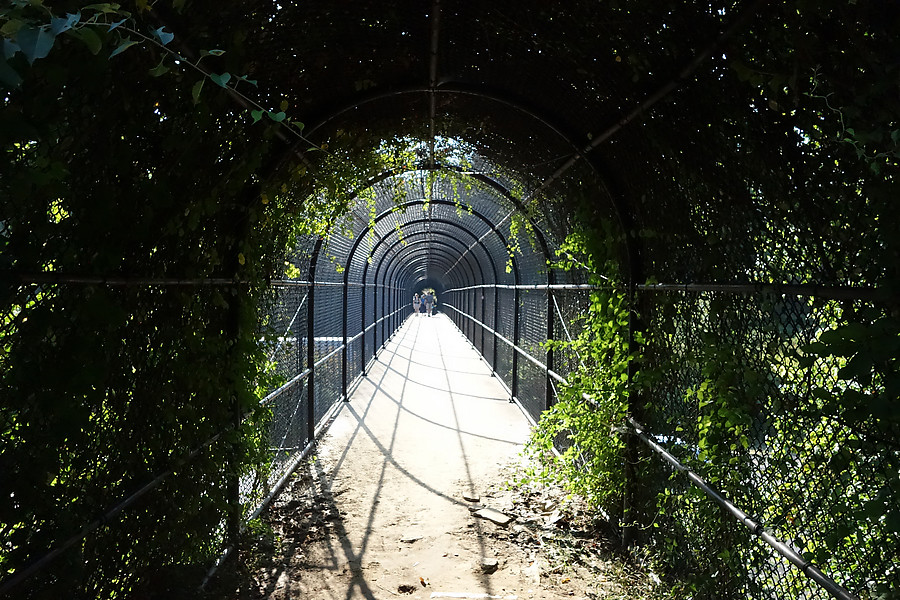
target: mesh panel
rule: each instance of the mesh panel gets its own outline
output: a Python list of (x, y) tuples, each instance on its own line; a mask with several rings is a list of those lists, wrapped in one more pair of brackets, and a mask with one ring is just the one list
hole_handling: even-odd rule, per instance
[[(863, 408), (836, 404), (881, 394), (879, 379), (847, 378), (845, 358), (817, 358), (808, 352), (821, 333), (845, 322), (846, 313), (857, 314), (864, 306), (789, 294), (730, 295), (710, 293), (686, 293), (646, 298), (654, 304), (649, 329), (659, 355), (669, 357), (661, 386), (652, 392), (646, 416), (659, 440), (684, 463), (723, 490), (730, 500), (763, 523), (774, 536), (787, 541), (845, 587), (859, 593), (871, 585), (889, 586), (898, 579), (897, 563), (882, 548), (896, 548), (900, 539), (889, 523), (888, 498), (896, 497), (900, 447), (894, 426)], [(672, 481), (666, 506), (683, 540), (684, 555), (701, 574), (711, 567), (705, 556), (711, 552), (723, 556), (735, 580), (706, 583), (705, 594), (745, 593), (754, 597), (828, 597), (827, 593), (725, 516), (718, 535), (712, 535), (711, 522), (719, 520), (707, 499), (686, 492), (684, 482)], [(729, 354), (714, 372), (708, 367), (710, 347)], [(660, 474), (646, 473), (644, 481), (664, 481)], [(728, 401), (721, 403), (715, 394), (724, 394)]]

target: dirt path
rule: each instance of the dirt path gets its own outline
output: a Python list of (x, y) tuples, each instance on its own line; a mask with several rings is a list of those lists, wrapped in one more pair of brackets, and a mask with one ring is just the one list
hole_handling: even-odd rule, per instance
[[(251, 586), (243, 585), (238, 598), (304, 599), (469, 598), (538, 598), (607, 597), (617, 595), (622, 585), (602, 576), (605, 565), (594, 568), (580, 559), (567, 566), (553, 565), (543, 538), (565, 518), (558, 493), (534, 493), (528, 502), (503, 486), (529, 433), (529, 424), (482, 361), (445, 316), (410, 318), (331, 424), (317, 451), (316, 459), (302, 466), (266, 516), (280, 542), (272, 557), (255, 566)], [(507, 515), (512, 521), (504, 525), (478, 516), (481, 508), (495, 509), (494, 518)]]

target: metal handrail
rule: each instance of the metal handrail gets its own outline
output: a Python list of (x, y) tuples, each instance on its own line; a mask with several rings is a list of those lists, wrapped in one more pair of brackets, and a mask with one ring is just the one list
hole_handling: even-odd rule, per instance
[[(733, 294), (769, 294), (817, 297), (829, 299), (885, 300), (891, 297), (890, 293), (880, 288), (852, 286), (826, 286), (814, 284), (790, 284), (752, 282), (748, 283), (706, 283), (696, 284), (666, 283), (638, 284), (634, 286), (634, 290), (648, 292), (667, 292), (671, 291), (690, 292), (715, 292)], [(596, 290), (625, 289), (625, 286), (617, 286), (611, 280), (609, 285), (585, 284), (483, 284), (445, 290), (445, 294), (450, 292), (492, 288), (499, 289), (540, 290)]]
[(449, 289), (444, 291), (445, 294), (452, 292), (491, 288), (504, 289), (535, 290), (582, 290), (609, 289), (613, 286), (589, 284), (489, 284), (481, 284), (477, 285)]
[(859, 598), (835, 582), (821, 571), (816, 565), (806, 560), (790, 545), (767, 532), (759, 521), (751, 517), (731, 502), (719, 491), (710, 485), (698, 475), (685, 466), (675, 457), (661, 446), (646, 432), (644, 427), (632, 418), (627, 418), (632, 427), (630, 431), (636, 435), (653, 450), (659, 454), (674, 469), (685, 474), (689, 480), (743, 524), (754, 535), (758, 536), (779, 554), (801, 570), (803, 574), (814, 581), (834, 597), (840, 600), (859, 600)]
[[(271, 280), (268, 284), (278, 287), (309, 287), (313, 286), (320, 287), (344, 287), (344, 282), (325, 282), (321, 281), (315, 282), (311, 282), (306, 280), (283, 279), (285, 280)], [(397, 291), (405, 291), (403, 288), (395, 286), (388, 286), (384, 284), (367, 284), (356, 282), (348, 282), (347, 287), (376, 287), (384, 289), (389, 289)]]
[(298, 383), (306, 379), (320, 366), (336, 354), (341, 351), (363, 335), (375, 326), (396, 313), (406, 309), (404, 306), (378, 319), (353, 337), (348, 339), (346, 344), (342, 344), (314, 363), (312, 367), (308, 368), (265, 396), (260, 402), (260, 406), (264, 406)]

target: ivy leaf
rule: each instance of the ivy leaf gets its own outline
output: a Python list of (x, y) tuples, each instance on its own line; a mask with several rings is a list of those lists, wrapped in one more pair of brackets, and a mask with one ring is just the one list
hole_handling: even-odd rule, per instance
[(283, 121), (286, 117), (286, 113), (282, 111), (281, 112), (275, 113), (267, 112), (267, 114), (272, 121), (279, 123)]
[(170, 69), (164, 64), (165, 58), (164, 56), (158, 65), (149, 71), (149, 74), (154, 77), (157, 77), (169, 72)]
[(3, 39), (3, 54), (5, 59), (11, 59), (15, 54), (21, 50), (18, 44), (8, 39)]
[(808, 368), (812, 366), (817, 360), (815, 356), (800, 356), (797, 360), (800, 367), (804, 368)]
[(257, 123), (261, 120), (263, 115), (267, 112), (263, 110), (252, 110), (251, 115), (253, 119), (253, 123)]
[(102, 41), (95, 31), (91, 27), (86, 27), (79, 30), (74, 30), (73, 34), (85, 44), (90, 52), (94, 55), (97, 55), (100, 51), (102, 47)]
[(125, 38), (125, 40), (115, 49), (113, 51), (110, 55), (110, 59), (126, 50), (138, 42), (128, 39), (130, 38)]
[(227, 84), (231, 77), (229, 73), (226, 72), (221, 74), (210, 74), (209, 77), (212, 81), (223, 88), (227, 88)]
[(215, 49), (207, 51), (208, 55), (216, 56), (220, 56), (224, 54), (226, 50), (216, 49)]
[(166, 45), (174, 39), (174, 33), (164, 31), (164, 27), (161, 27), (153, 31), (153, 33), (164, 47)]
[(302, 131), (306, 125), (302, 122), (298, 121), (291, 121), (290, 123), (299, 130)]
[(109, 25), (109, 27), (107, 31), (112, 31), (122, 25), (122, 24), (126, 22), (127, 18), (113, 23)]
[(21, 50), (31, 64), (37, 59), (46, 57), (54, 45), (56, 36), (50, 31), (43, 28), (26, 26), (19, 30), (16, 40)]
[(66, 17), (55, 17), (51, 18), (51, 30), (54, 35), (59, 35), (59, 34), (69, 30), (80, 21), (81, 13), (67, 13)]
[(192, 94), (193, 102), (195, 105), (199, 103), (199, 99), (202, 88), (204, 83), (205, 83), (205, 79), (201, 79), (195, 83), (192, 88)]
[(18, 19), (10, 19), (0, 27), (0, 34), (9, 37), (15, 36), (18, 32), (25, 24), (22, 20)]
[(885, 518), (885, 528), (889, 531), (896, 533), (900, 533), (900, 510), (896, 510), (889, 512)]
[(95, 3), (83, 7), (84, 10), (89, 10), (96, 11), (104, 13), (110, 13), (119, 12), (120, 5), (116, 3)]

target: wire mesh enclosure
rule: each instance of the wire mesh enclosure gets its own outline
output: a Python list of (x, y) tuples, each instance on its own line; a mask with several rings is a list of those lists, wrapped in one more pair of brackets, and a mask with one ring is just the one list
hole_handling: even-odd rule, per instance
[(541, 432), (568, 418), (550, 437), (578, 484), (630, 548), (641, 546), (660, 558), (674, 594), (699, 598), (897, 598), (900, 587), (900, 366), (898, 159), (900, 155), (896, 53), (900, 9), (877, 2), (604, 2), (348, 0), (340, 5), (254, 0), (224, 6), (211, 0), (73, 6), (15, 0), (0, 8), (0, 422), (0, 591), (32, 596), (134, 597), (201, 577), (283, 482), (410, 312), (414, 293), (434, 290), (437, 313), (454, 321)]

